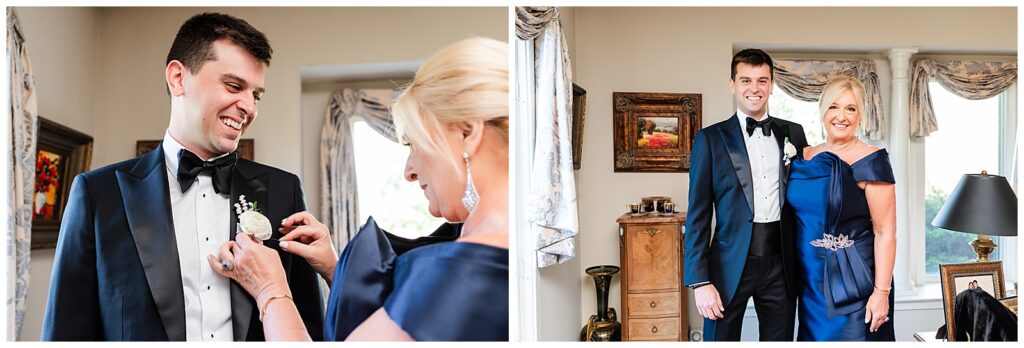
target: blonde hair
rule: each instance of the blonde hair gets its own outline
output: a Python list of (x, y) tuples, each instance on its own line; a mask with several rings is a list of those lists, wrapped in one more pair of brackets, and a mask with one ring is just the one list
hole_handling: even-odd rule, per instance
[[(823, 121), (828, 108), (845, 92), (851, 92), (853, 95), (857, 104), (857, 111), (859, 115), (863, 116), (863, 111), (865, 96), (865, 87), (858, 79), (847, 76), (838, 76), (831, 79), (825, 86), (819, 99), (819, 116)], [(860, 121), (856, 127), (860, 127)]]
[(398, 135), (428, 153), (445, 155), (451, 158), (453, 164), (457, 163), (447, 150), (448, 143), (444, 133), (446, 127), (459, 122), (482, 120), (499, 134), (508, 143), (508, 44), (497, 40), (475, 37), (457, 42), (446, 47), (428, 59), (392, 106), (392, 113)]

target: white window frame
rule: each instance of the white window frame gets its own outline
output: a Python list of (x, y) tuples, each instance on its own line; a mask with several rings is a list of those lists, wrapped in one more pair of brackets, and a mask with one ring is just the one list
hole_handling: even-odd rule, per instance
[[(924, 139), (911, 138), (908, 148), (908, 165), (909, 177), (918, 179), (907, 183), (909, 192), (908, 220), (910, 248), (909, 263), (911, 278), (916, 287), (931, 283), (938, 283), (941, 278), (937, 275), (927, 275), (924, 267), (926, 258), (924, 209), (926, 192), (924, 180), (925, 172), (925, 159), (926, 151)], [(1009, 175), (1013, 164), (1014, 150), (1016, 146), (1017, 118), (1016, 100), (1017, 96), (1016, 83), (999, 96), (1000, 100), (1000, 172)], [(1011, 282), (1017, 282), (1017, 250), (1016, 239), (1001, 239), (998, 246), (1001, 255), (1005, 280)]]
[[(513, 62), (516, 79), (514, 100), (509, 104), (514, 106), (515, 116), (510, 124), (512, 135), (509, 146), (513, 151), (515, 165), (511, 169), (515, 174), (512, 184), (514, 216), (525, 216), (528, 207), (529, 197), (526, 190), (516, 188), (528, 188), (532, 166), (531, 156), (535, 139), (533, 110), (535, 109), (534, 56), (533, 40), (525, 40), (513, 39), (515, 45)], [(511, 240), (514, 260), (511, 265), (511, 282), (517, 296), (511, 296), (509, 300), (513, 319), (509, 328), (511, 341), (528, 342), (536, 342), (539, 336), (537, 310), (538, 269), (532, 239), (533, 234), (529, 225), (518, 219), (510, 219), (510, 228), (516, 232)]]

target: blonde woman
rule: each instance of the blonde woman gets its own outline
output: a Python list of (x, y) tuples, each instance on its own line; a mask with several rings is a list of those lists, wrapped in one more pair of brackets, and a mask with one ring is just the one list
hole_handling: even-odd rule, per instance
[[(475, 340), (508, 341), (508, 82), (507, 43), (481, 38), (470, 38), (444, 48), (421, 67), (392, 110), (397, 130), (411, 149), (405, 170), (406, 180), (417, 182), (428, 200), (430, 214), (462, 225), (446, 225), (430, 236), (412, 240), (402, 239), (379, 229), (371, 218), (338, 258), (327, 228), (306, 211), (284, 219), (280, 249), (304, 257), (323, 278), (332, 284), (325, 322), (325, 340)], [(223, 245), (219, 256), (209, 255), (210, 266), (220, 274), (235, 280), (256, 299), (267, 340), (306, 340), (310, 339), (294, 306), (277, 252), (241, 234), (236, 240)]]
[(864, 86), (856, 78), (836, 77), (825, 86), (819, 101), (819, 108), (827, 137), (825, 143), (804, 149), (791, 166), (787, 194), (788, 212), (796, 215), (796, 257), (801, 278), (798, 314), (799, 322), (798, 341), (894, 341), (892, 278), (896, 247), (895, 226), (896, 221), (894, 179), (887, 152), (862, 141), (855, 134), (860, 123), (864, 104)]

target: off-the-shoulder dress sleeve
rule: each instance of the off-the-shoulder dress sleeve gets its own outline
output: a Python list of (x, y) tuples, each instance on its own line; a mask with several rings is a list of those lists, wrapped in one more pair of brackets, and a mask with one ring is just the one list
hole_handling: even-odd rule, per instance
[(851, 166), (854, 180), (858, 182), (868, 181), (869, 182), (878, 182), (895, 183), (894, 175), (887, 151), (884, 148), (868, 155), (855, 163)]

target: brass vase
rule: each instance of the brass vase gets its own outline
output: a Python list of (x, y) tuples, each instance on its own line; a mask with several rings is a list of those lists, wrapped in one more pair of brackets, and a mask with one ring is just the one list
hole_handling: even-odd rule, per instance
[(590, 267), (584, 271), (594, 279), (597, 295), (597, 315), (591, 315), (587, 322), (581, 330), (580, 335), (580, 341), (621, 341), (621, 325), (617, 320), (615, 309), (608, 307), (608, 301), (611, 279), (613, 275), (619, 272), (619, 267), (608, 265), (595, 266)]

